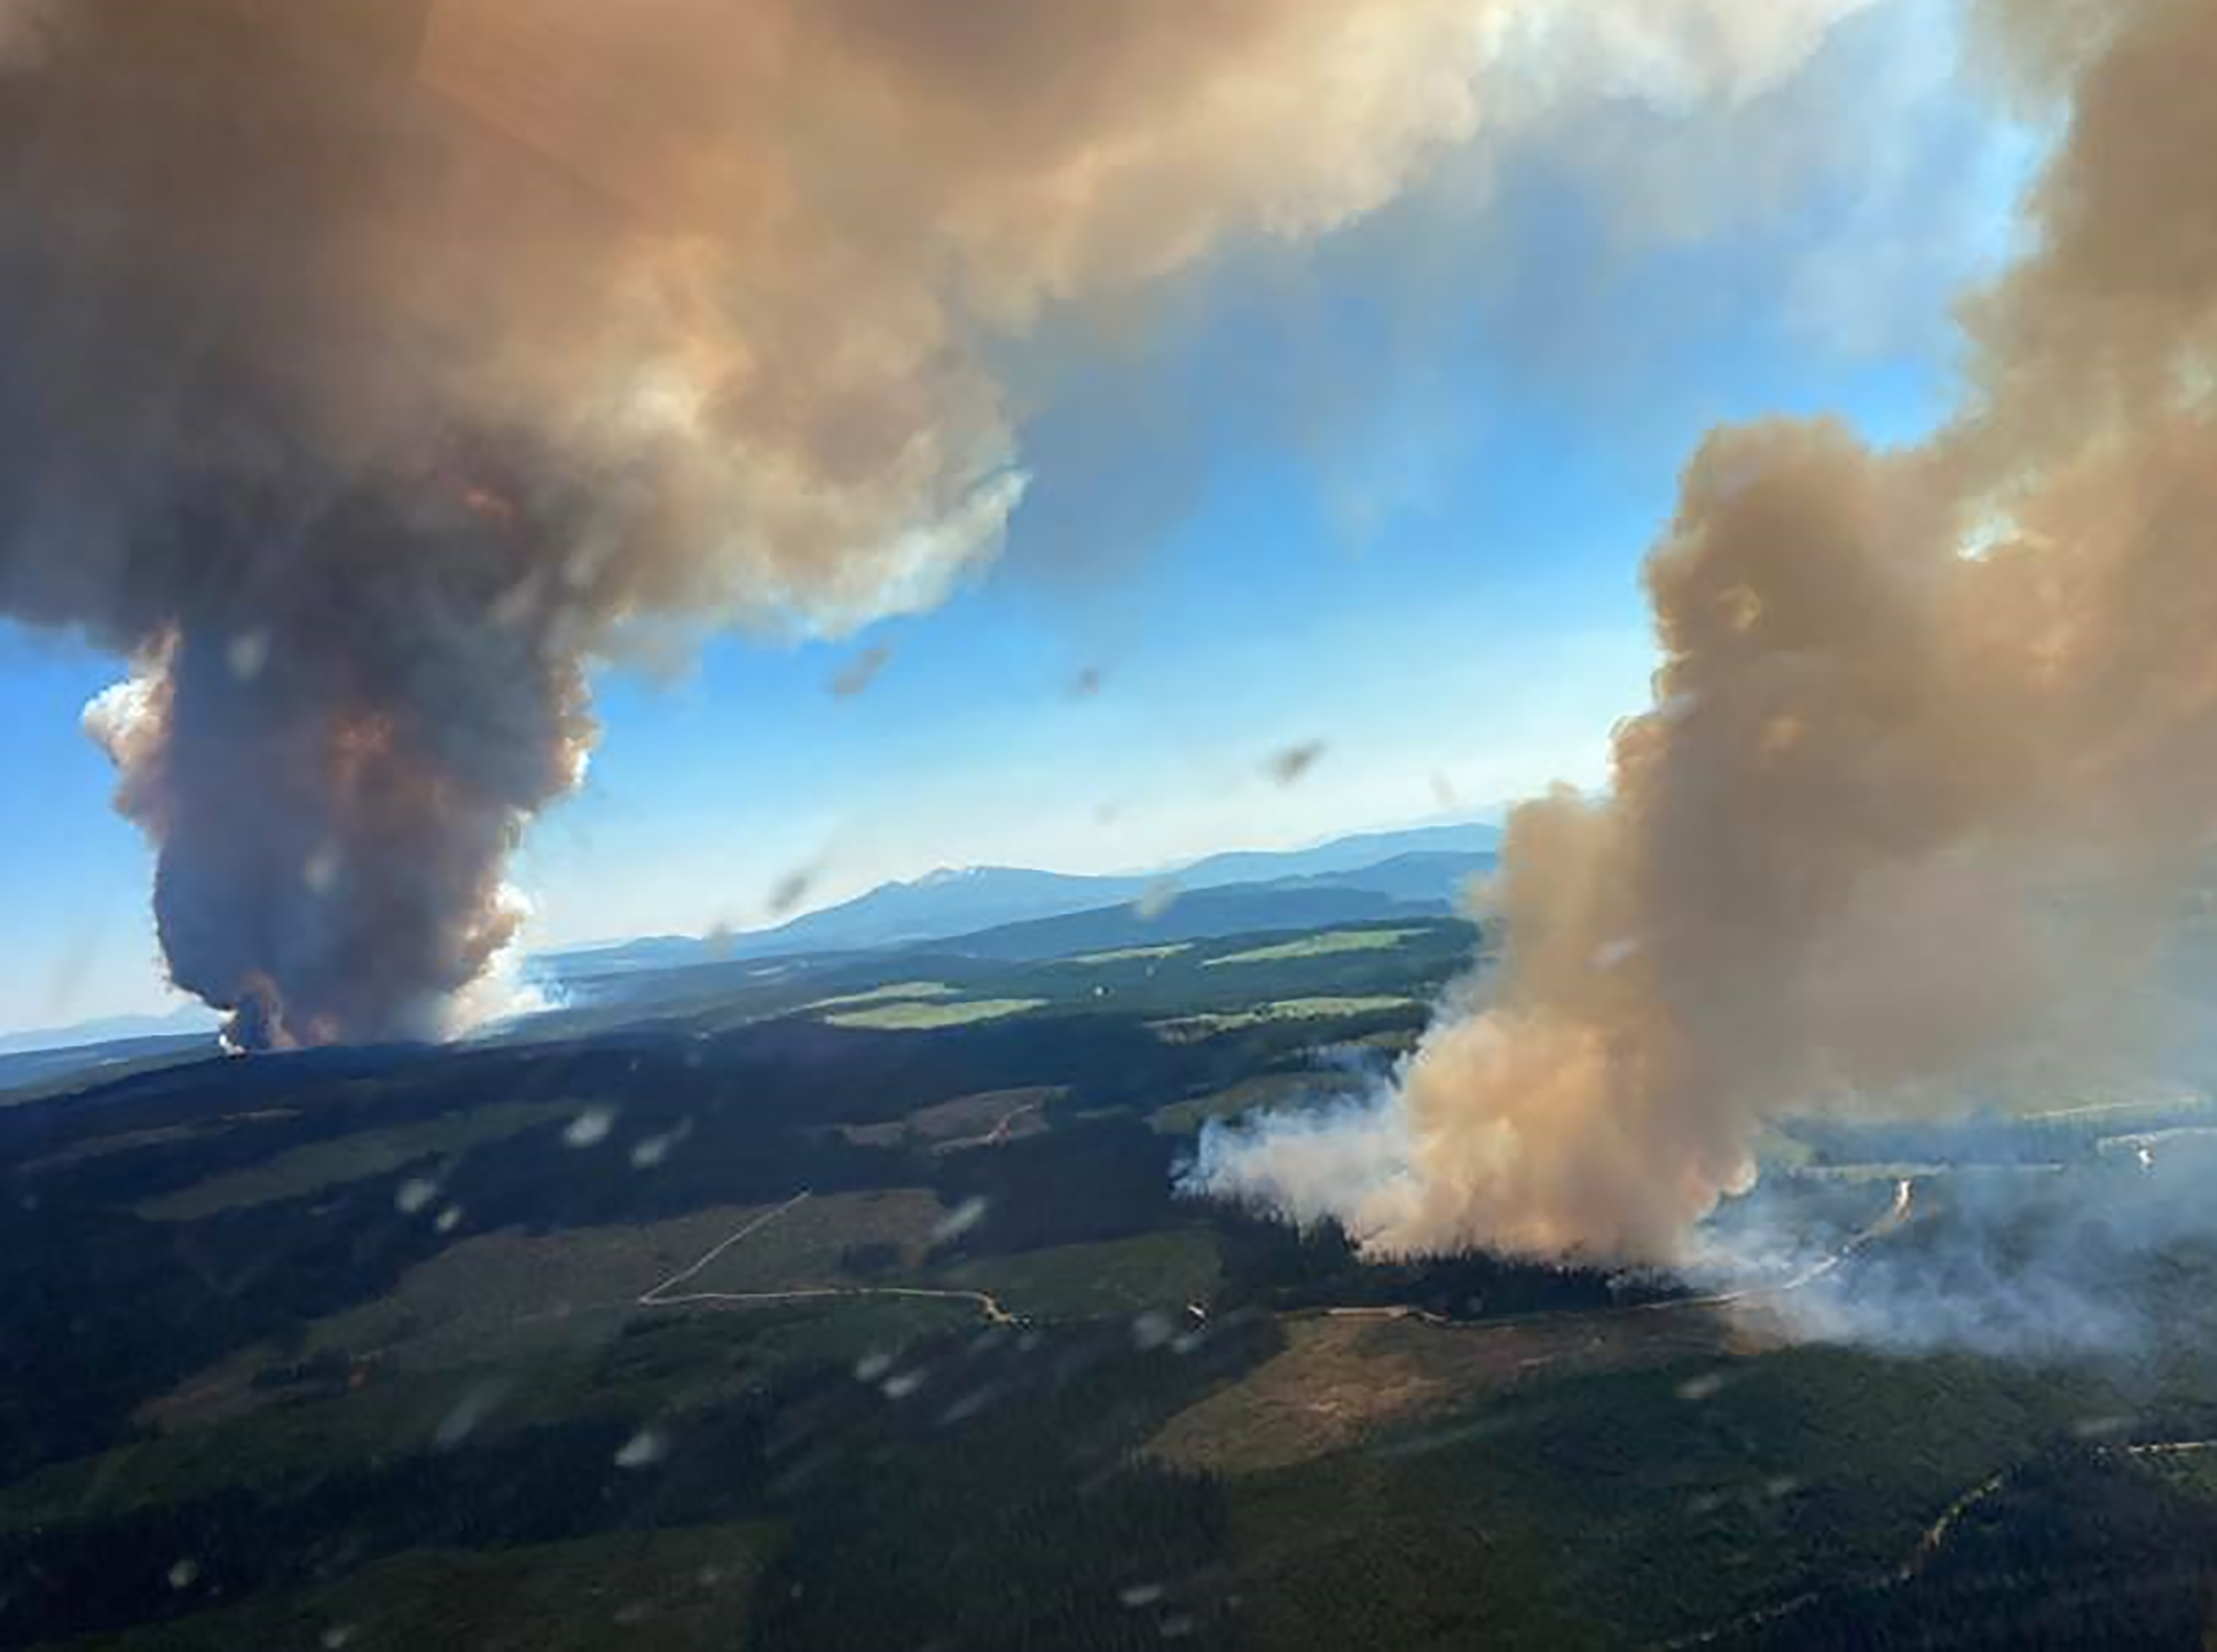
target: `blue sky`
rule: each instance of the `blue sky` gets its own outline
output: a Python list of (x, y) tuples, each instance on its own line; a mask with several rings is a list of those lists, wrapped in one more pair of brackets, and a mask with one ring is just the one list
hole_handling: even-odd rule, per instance
[[(1708, 425), (1770, 412), (1836, 411), (1883, 440), (1912, 436), (1945, 410), (1951, 381), (1950, 297), (2003, 253), (2033, 140), (1996, 122), (1951, 75), (1952, 13), (1936, 0), (1895, 0), (1843, 27), (1796, 81), (1745, 107), (1683, 117), (1627, 108), (1535, 139), (1486, 171), (1452, 166), (1426, 190), (1317, 248), (1238, 247), (1172, 294), (1152, 295), (1119, 352), (1057, 348), (1102, 317), (1050, 317), (1043, 336), (1010, 345), (1012, 380), (1038, 404), (1022, 431), (1033, 484), (1000, 562), (938, 608), (831, 643), (718, 638), (674, 672), (611, 667), (599, 686), (605, 737), (585, 792), (536, 825), (516, 869), (541, 944), (763, 922), (769, 888), (806, 867), (812, 903), (942, 865), (994, 861), (1107, 870), (1488, 809), (1556, 779), (1599, 784), (1611, 722), (1643, 702), (1652, 656), (1637, 569), (1670, 509), (1677, 466)], [(77, 719), (119, 663), (69, 639), (0, 628), (0, 902), (10, 943), (0, 956), (0, 1030), (164, 1005), (146, 906), (151, 856), (107, 804), (112, 777)], [(1325, 756), (1297, 786), (1263, 773), (1273, 751), (1313, 739)], [(870, 646), (892, 655), (866, 693), (840, 698), (827, 683)]]

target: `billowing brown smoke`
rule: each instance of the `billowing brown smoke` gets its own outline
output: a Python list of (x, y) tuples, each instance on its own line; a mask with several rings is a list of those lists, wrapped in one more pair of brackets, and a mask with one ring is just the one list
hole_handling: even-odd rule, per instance
[(655, 618), (828, 630), (929, 602), (996, 549), (1024, 484), (991, 352), (1059, 301), (1172, 272), (1231, 234), (1301, 237), (1336, 226), (1391, 198), (1428, 155), (1498, 119), (1480, 94), (1515, 40), (1602, 59), (1603, 83), (1661, 77), (1670, 95), (1737, 94), (1800, 53), (1856, 0), (1797, 0), (1753, 28), (1736, 0), (1678, 0), (1600, 27), (1564, 0), (1115, 0), (1075, 8), (1017, 0), (0, 0), (0, 302), (11, 334), (0, 366), (0, 613), (82, 630), (139, 660), (139, 676), (90, 714), (122, 770), (121, 803), (159, 844), (157, 915), (171, 973), (256, 1045), (423, 1032), (514, 930), (499, 872), (530, 814), (576, 784), (590, 738), (584, 667)]
[(1813, 1106), (1879, 1111), (2007, 1097), (2116, 1053), (2130, 1030), (2129, 988), (2217, 828), (2217, 9), (2203, 0), (2123, 0), (2098, 9), (2041, 2), (1991, 8), (1995, 37), (2024, 46), (2034, 75), (2072, 77), (2072, 120), (2033, 201), (2035, 250), (1968, 311), (1973, 388), (1957, 421), (1924, 448), (1875, 453), (1835, 423), (1781, 422), (1714, 433), (1686, 469), (1678, 514), (1646, 570), (1664, 656), (1653, 709), (1620, 725), (1607, 800), (1558, 795), (1516, 812), (1495, 899), (1510, 946), (1485, 1008), (1436, 1024), (1380, 1112), (1216, 1141), (1201, 1166), (1205, 1186), (1273, 1199), (1301, 1214), (1335, 1211), (1382, 1250), (1481, 1245), (1541, 1254), (1667, 1259), (1723, 1193), (1748, 1183), (1766, 1119)]

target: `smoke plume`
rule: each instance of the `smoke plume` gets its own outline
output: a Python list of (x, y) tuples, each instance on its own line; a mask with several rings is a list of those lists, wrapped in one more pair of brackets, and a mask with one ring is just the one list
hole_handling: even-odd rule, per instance
[(1124, 0), (1073, 9), (1013, 0), (605, 3), (605, 0), (0, 0), (0, 298), (12, 328), (0, 380), (0, 615), (75, 629), (137, 661), (135, 675), (87, 717), (121, 770), (120, 804), (157, 844), (157, 925), (176, 983), (230, 1012), (237, 1041), (263, 1045), (429, 1032), (516, 929), (500, 870), (533, 813), (577, 785), (592, 737), (585, 669), (653, 623), (828, 632), (932, 602), (997, 551), (1026, 483), (993, 355), (1066, 300), (1164, 278), (1230, 238), (1323, 234), (1388, 201), (1439, 151), (1526, 117), (1590, 60), (1589, 90), (1728, 98), (1788, 67), (1854, 0), (1798, 0), (1754, 28), (1736, 0), (1677, 0), (1609, 23), (1563, 0), (1381, 0), (1316, 8), (1269, 0)]
[(1606, 800), (1558, 793), (1515, 813), (1492, 903), (1508, 951), (1481, 1008), (1441, 1016), (1390, 1089), (1367, 1110), (1220, 1134), (1205, 1145), (1196, 1184), (1306, 1214), (1330, 1210), (1383, 1252), (1479, 1245), (1544, 1255), (1670, 1260), (1720, 1198), (1750, 1184), (1765, 1121), (1793, 1111), (1897, 1112), (2009, 1098), (2129, 1057), (2142, 1026), (2133, 995), (2217, 829), (2217, 192), (2206, 158), (2217, 151), (2217, 12), (2202, 0), (2001, 0), (1981, 16), (2031, 87), (2067, 87), (2070, 118), (2029, 206), (2032, 250), (1965, 309), (1970, 383), (1959, 414), (1926, 445), (1875, 452), (1837, 422), (1781, 421), (1714, 432), (1686, 466), (1677, 511), (1646, 570), (1664, 656), (1652, 709), (1619, 725)]

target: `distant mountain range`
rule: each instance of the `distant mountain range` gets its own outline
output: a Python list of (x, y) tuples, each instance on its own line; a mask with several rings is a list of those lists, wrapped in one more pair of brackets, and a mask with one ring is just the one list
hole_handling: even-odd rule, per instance
[(916, 945), (936, 953), (1013, 962), (1033, 961), (1084, 952), (1280, 930), (1311, 929), (1402, 917), (1438, 917), (1455, 910), (1455, 891), (1469, 876), (1491, 868), (1491, 852), (1429, 852), (1392, 858), (1373, 867), (1194, 890), (1179, 894), (1164, 905), (1132, 901), (1001, 926)]
[(32, 1049), (16, 1048), (0, 1052), (0, 1107), (21, 1100), (35, 1088), (76, 1081), (87, 1073), (114, 1077), (139, 1069), (214, 1056), (219, 1049), (211, 1015), (207, 1029), (173, 1033), (104, 1038), (79, 1027), (57, 1029), (53, 1035), (30, 1033), (13, 1035), (18, 1039), (54, 1035), (70, 1041)]
[(213, 1032), (220, 1023), (218, 1016), (204, 1006), (192, 1002), (162, 1014), (125, 1014), (96, 1019), (63, 1026), (0, 1034), (0, 1057), (130, 1040)]
[[(1221, 853), (1159, 874), (1080, 875), (997, 866), (946, 870), (885, 885), (773, 928), (720, 939), (666, 935), (538, 956), (530, 965), (540, 979), (590, 1001), (629, 997), (621, 983), (642, 976), (741, 960), (932, 946), (943, 953), (1015, 961), (1121, 946), (1451, 912), (1462, 882), (1493, 867), (1501, 835), (1498, 826), (1472, 823), (1343, 836), (1304, 850)], [(192, 1004), (162, 1016), (124, 1016), (0, 1037), (0, 1088), (47, 1081), (86, 1066), (194, 1052), (210, 1043), (218, 1018)]]
[(1222, 853), (1163, 873), (1095, 876), (997, 866), (942, 870), (911, 881), (892, 883), (771, 928), (724, 938), (660, 937), (541, 956), (534, 965), (547, 980), (575, 989), (590, 981), (732, 960), (936, 945), (937, 950), (997, 958), (1045, 957), (1090, 947), (1450, 911), (1461, 882), (1492, 866), (1501, 837), (1495, 825), (1473, 823), (1346, 836), (1304, 850)]

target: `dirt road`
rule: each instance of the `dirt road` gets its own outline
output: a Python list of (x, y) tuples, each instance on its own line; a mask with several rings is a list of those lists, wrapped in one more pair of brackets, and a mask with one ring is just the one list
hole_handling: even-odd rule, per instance
[(757, 1232), (811, 1197), (811, 1190), (803, 1189), (786, 1202), (754, 1217), (686, 1267), (649, 1288), (636, 1298), (639, 1306), (670, 1307), (710, 1303), (754, 1305), (841, 1298), (885, 1297), (960, 1301), (976, 1308), (991, 1324), (1012, 1325), (1022, 1322), (990, 1293), (973, 1290), (912, 1286), (818, 1286), (742, 1292), (698, 1291), (671, 1294), (672, 1290), (699, 1273), (741, 1242)]

